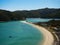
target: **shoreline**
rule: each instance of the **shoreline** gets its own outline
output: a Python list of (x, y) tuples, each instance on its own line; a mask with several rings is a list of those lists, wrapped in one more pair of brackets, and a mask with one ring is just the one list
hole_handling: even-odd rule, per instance
[[(25, 21), (20, 21), (22, 22), (30, 25), (36, 28), (41, 32), (42, 32), (43, 36), (44, 39), (43, 39), (41, 44), (44, 45), (48, 45), (46, 44), (50, 45), (53, 45), (54, 41), (54, 38), (52, 34), (50, 33), (52, 32), (50, 32), (46, 29), (43, 27), (30, 23)], [(38, 45), (40, 45), (39, 43)]]

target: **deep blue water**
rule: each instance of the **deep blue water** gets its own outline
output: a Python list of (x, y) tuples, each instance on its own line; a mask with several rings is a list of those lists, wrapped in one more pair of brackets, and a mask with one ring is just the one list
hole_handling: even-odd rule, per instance
[(40, 34), (40, 31), (30, 25), (22, 23), (23, 22), (17, 21), (13, 21), (15, 22), (6, 22), (0, 23), (0, 45), (37, 45), (39, 41), (42, 41), (43, 40), (43, 36), (41, 32)]

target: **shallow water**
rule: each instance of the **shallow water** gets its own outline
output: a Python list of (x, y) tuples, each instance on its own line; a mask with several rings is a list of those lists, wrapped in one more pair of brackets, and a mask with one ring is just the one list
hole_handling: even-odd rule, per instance
[(26, 18), (26, 21), (34, 23), (39, 22), (47, 22), (53, 19), (48, 19), (36, 18)]
[(0, 45), (37, 45), (39, 41), (42, 41), (43, 37), (41, 32), (40, 34), (40, 31), (30, 25), (22, 23), (23, 22), (18, 21), (14, 22), (16, 21), (12, 22), (6, 22), (0, 23)]

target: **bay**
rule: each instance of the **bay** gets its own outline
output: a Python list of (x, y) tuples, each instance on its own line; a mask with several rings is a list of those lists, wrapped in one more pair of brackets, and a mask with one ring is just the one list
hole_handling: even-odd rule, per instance
[(23, 23), (19, 21), (14, 21), (12, 22), (6, 22), (0, 23), (0, 45), (37, 45), (38, 43), (39, 42), (43, 40), (43, 36), (41, 32), (39, 31), (37, 31), (39, 30), (35, 28), (30, 25)]

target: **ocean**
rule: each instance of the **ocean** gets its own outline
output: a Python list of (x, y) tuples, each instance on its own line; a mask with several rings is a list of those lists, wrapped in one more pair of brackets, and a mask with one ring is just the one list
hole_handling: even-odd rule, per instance
[(0, 22), (0, 45), (37, 45), (39, 43), (37, 42), (42, 42), (43, 38), (43, 36), (41, 32), (37, 29), (33, 27), (30, 25), (23, 23), (19, 21), (13, 21), (11, 22)]

